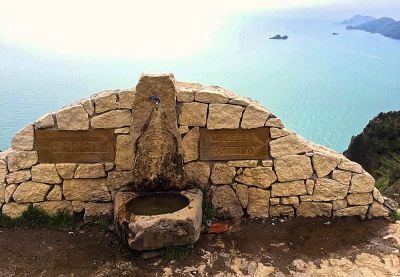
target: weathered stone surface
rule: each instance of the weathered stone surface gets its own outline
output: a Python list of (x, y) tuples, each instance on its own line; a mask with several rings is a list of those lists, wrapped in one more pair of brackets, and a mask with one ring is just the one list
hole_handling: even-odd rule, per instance
[(236, 161), (229, 161), (227, 162), (228, 166), (235, 167), (257, 167), (258, 160), (238, 160)]
[(17, 133), (12, 139), (12, 147), (14, 150), (23, 151), (28, 151), (33, 149), (34, 141), (34, 130), (33, 125), (30, 125), (26, 126)]
[(349, 216), (360, 216), (364, 217), (366, 215), (368, 208), (368, 206), (351, 206), (353, 207), (349, 207), (342, 209), (341, 209), (334, 211), (333, 215), (338, 217)]
[(77, 166), (75, 163), (63, 163), (61, 164), (56, 164), (56, 168), (60, 176), (64, 179), (72, 179), (76, 170)]
[(72, 203), (72, 208), (74, 212), (79, 213), (83, 212), (85, 208), (86, 202), (80, 201), (71, 201)]
[(296, 181), (280, 183), (276, 183), (272, 184), (271, 188), (271, 195), (272, 197), (283, 196), (291, 196), (302, 195), (306, 195), (307, 193), (304, 180), (300, 180)]
[(244, 108), (240, 106), (231, 105), (227, 104), (209, 104), (209, 113), (207, 121), (207, 129), (235, 129), (239, 128), (239, 125), (242, 114)]
[(347, 197), (347, 201), (349, 205), (367, 205), (372, 203), (373, 201), (373, 197), (371, 193), (352, 193), (354, 194), (349, 194)]
[(50, 184), (58, 184), (62, 182), (62, 180), (59, 175), (57, 170), (55, 164), (40, 164), (33, 166), (31, 171), (32, 175), (32, 180), (36, 182), (38, 182)]
[(357, 174), (352, 177), (349, 192), (351, 193), (355, 193), (372, 192), (375, 186), (375, 181), (373, 177), (369, 174), (366, 172), (362, 174)]
[(91, 100), (92, 99), (82, 99), (80, 102), (90, 117), (91, 116), (94, 114), (94, 106)]
[(180, 125), (193, 126), (206, 126), (208, 104), (200, 103), (193, 102), (191, 103), (184, 103), (180, 105), (179, 122)]
[(373, 217), (385, 217), (389, 216), (390, 212), (384, 205), (378, 202), (374, 201), (372, 205), (370, 207), (368, 213), (370, 215)]
[(285, 216), (294, 217), (294, 209), (292, 206), (282, 205), (273, 205), (275, 206), (271, 206), (269, 210), (269, 215), (272, 217), (276, 217)]
[(304, 217), (308, 217), (325, 216), (329, 217), (331, 216), (332, 208), (332, 204), (330, 203), (325, 203), (305, 202), (301, 202), (298, 208), (297, 209), (297, 216)]
[(107, 172), (112, 170), (113, 169), (114, 169), (115, 164), (111, 162), (107, 162), (105, 163), (104, 164), (104, 170)]
[(44, 211), (48, 214), (50, 215), (54, 215), (58, 213), (58, 212), (62, 212), (64, 211), (68, 213), (72, 213), (72, 205), (71, 201), (67, 201), (63, 200), (65, 201), (49, 201), (37, 203), (35, 203), (32, 205), (36, 208), (42, 209)]
[(236, 184), (236, 194), (238, 198), (239, 201), (244, 209), (247, 207), (248, 203), (248, 187), (245, 185), (240, 184)]
[(193, 184), (201, 188), (205, 188), (207, 186), (209, 177), (210, 175), (210, 167), (207, 163), (201, 162), (192, 162), (185, 165), (185, 169), (187, 180), (188, 182)]
[(329, 201), (343, 199), (346, 197), (348, 190), (349, 186), (345, 184), (340, 183), (334, 180), (325, 178), (319, 178), (321, 179), (317, 179), (314, 190), (313, 199), (315, 201)]
[(122, 109), (132, 109), (132, 107), (134, 99), (134, 91), (130, 90), (124, 90), (126, 91), (122, 91), (118, 92), (119, 104), (119, 108)]
[(189, 132), (189, 127), (187, 126), (182, 125), (180, 126), (179, 126), (178, 130), (181, 135), (183, 135)]
[(191, 89), (180, 89), (178, 86), (177, 88), (177, 101), (183, 103), (193, 102), (194, 100), (194, 98), (195, 90)]
[(380, 191), (376, 188), (374, 188), (373, 193), (373, 197), (378, 203), (383, 204), (384, 202), (384, 197), (381, 195)]
[(96, 164), (79, 164), (75, 172), (74, 177), (75, 178), (98, 178), (105, 177), (106, 175), (104, 168), (104, 166), (101, 162)]
[(301, 201), (304, 202), (309, 202), (313, 201), (312, 195), (301, 195), (300, 198)]
[(14, 203), (8, 203), (3, 205), (2, 210), (3, 215), (7, 216), (11, 218), (16, 218), (20, 217), (23, 213), (23, 212), (27, 210), (28, 206), (28, 204), (21, 204), (13, 202)]
[(265, 122), (265, 126), (267, 127), (284, 128), (284, 124), (282, 122), (280, 118), (275, 117), (271, 117)]
[(212, 200), (212, 204), (214, 208), (215, 216), (222, 218), (238, 218), (244, 215), (241, 204), (237, 198), (235, 193), (231, 187), (227, 185), (222, 186), (218, 186), (213, 193)]
[(279, 197), (273, 198), (271, 196), (270, 201), (270, 205), (279, 205), (280, 203), (280, 198)]
[(345, 199), (340, 199), (342, 200), (338, 200), (332, 201), (333, 206), (333, 210), (337, 210), (346, 208), (347, 206), (347, 200)]
[(242, 120), (241, 123), (241, 128), (246, 129), (256, 128), (260, 127), (264, 127), (264, 125), (266, 121), (270, 114), (267, 110), (260, 106), (255, 104), (251, 104), (246, 107), (246, 108), (243, 114)]
[(233, 99), (229, 100), (229, 102), (227, 103), (234, 105), (239, 105), (245, 107), (249, 105), (252, 101), (252, 100), (246, 97), (245, 97), (238, 96)]
[(315, 185), (315, 181), (311, 179), (307, 179), (305, 185), (306, 183), (306, 189), (308, 194), (311, 195), (313, 194)]
[(114, 172), (109, 172), (108, 175), (106, 183), (107, 186), (110, 191), (117, 190), (123, 187), (128, 185), (128, 184), (133, 182), (133, 172), (131, 171), (112, 171)]
[(313, 168), (312, 167), (310, 158), (304, 155), (290, 155), (275, 160), (274, 163), (276, 173), (280, 182), (286, 181), (290, 181), (302, 179), (306, 179), (310, 178), (313, 172)]
[(278, 158), (283, 156), (297, 154), (304, 153), (311, 150), (311, 148), (304, 139), (299, 138), (297, 135), (293, 134), (291, 135), (285, 136), (270, 142), (270, 146), (271, 156), (274, 158)]
[(269, 167), (258, 167), (254, 168), (246, 168), (241, 175), (239, 175), (234, 179), (238, 182), (245, 184), (249, 186), (256, 186), (262, 188), (268, 188), (271, 184), (277, 180), (277, 178), (274, 171)]
[(101, 113), (107, 111), (116, 109), (118, 106), (116, 93), (112, 91), (106, 91), (96, 95), (96, 96), (94, 100), (95, 104), (95, 112), (97, 113)]
[(262, 160), (261, 162), (262, 166), (269, 167), (273, 167), (273, 160)]
[(16, 184), (21, 183), (30, 179), (31, 178), (31, 174), (30, 170), (23, 170), (19, 171), (16, 171), (11, 173), (6, 176), (7, 183), (10, 184)]
[(62, 200), (62, 191), (61, 186), (57, 185), (55, 185), (51, 190), (46, 197), (46, 200), (51, 201), (58, 201)]
[(57, 121), (58, 129), (63, 130), (88, 130), (89, 128), (89, 119), (88, 114), (85, 109), (82, 105), (75, 105), (77, 106), (72, 106), (64, 108), (56, 113), (56, 117)]
[(126, 109), (122, 109), (124, 110), (114, 110), (106, 112), (106, 113), (95, 116), (91, 119), (91, 127), (95, 129), (102, 128), (100, 129), (118, 128), (129, 126), (131, 122), (131, 118), (132, 116), (130, 110)]
[(91, 201), (96, 202), (106, 202), (111, 201), (111, 196), (106, 185), (106, 179), (78, 179), (64, 180), (63, 186), (63, 190), (64, 196), (66, 200)]
[(271, 139), (276, 139), (282, 137), (287, 136), (291, 134), (292, 134), (289, 130), (285, 129), (277, 128), (270, 128), (270, 133)]
[(130, 131), (129, 127), (121, 127), (123, 128), (119, 128), (115, 129), (114, 133), (117, 134), (129, 134), (130, 132)]
[(8, 171), (12, 172), (23, 169), (27, 169), (31, 167), (32, 165), (36, 164), (38, 159), (37, 152), (35, 151), (12, 151), (7, 157), (8, 167)]
[(6, 184), (2, 183), (0, 183), (0, 205), (5, 202), (5, 196)]
[(248, 215), (252, 218), (268, 218), (269, 213), (269, 209), (270, 191), (252, 187), (248, 187), (248, 200), (247, 211)]
[(197, 127), (193, 128), (186, 134), (182, 140), (182, 146), (183, 152), (184, 162), (188, 162), (193, 161), (198, 159), (199, 155), (199, 142), (200, 134), (199, 129), (200, 128)]
[(281, 204), (286, 205), (294, 205), (292, 206), (296, 207), (298, 206), (300, 202), (299, 203), (299, 198), (296, 196), (292, 196), (290, 197), (282, 197), (281, 200)]
[(333, 169), (332, 175), (332, 179), (333, 179), (343, 184), (349, 184), (352, 176), (352, 173), (348, 171), (334, 170)]
[(17, 185), (15, 184), (10, 184), (12, 185), (8, 185), (5, 190), (4, 197), (4, 202), (7, 203), (11, 202), (13, 194), (15, 191), (17, 187)]
[(384, 203), (383, 203), (385, 207), (389, 209), (389, 210), (395, 212), (393, 211), (397, 211), (398, 207), (398, 203), (395, 201), (387, 197), (383, 197), (384, 199)]
[(84, 222), (89, 222), (104, 217), (111, 217), (113, 212), (113, 204), (111, 203), (97, 203), (89, 202), (85, 204)]
[(335, 156), (319, 153), (315, 153), (313, 157), (312, 156), (312, 161), (314, 168), (315, 171), (318, 177), (324, 177), (326, 176), (335, 169), (338, 164), (339, 164), (340, 160), (337, 156)]
[(214, 185), (218, 185), (231, 184), (236, 173), (235, 168), (231, 167), (230, 167), (226, 164), (218, 163), (213, 166), (211, 174), (211, 180)]
[(362, 173), (363, 171), (362, 167), (358, 164), (354, 162), (350, 161), (342, 161), (338, 166), (339, 169), (349, 171), (356, 173)]
[(55, 122), (54, 123), (54, 119), (51, 113), (47, 113), (34, 122), (35, 127), (39, 129), (49, 128), (54, 126)]
[(116, 155), (115, 159), (116, 169), (118, 171), (128, 170), (132, 170), (133, 168), (134, 159), (133, 146), (132, 137), (129, 135), (120, 135), (117, 137), (116, 148)]
[(229, 99), (225, 94), (223, 89), (220, 88), (215, 86), (208, 86), (203, 88), (195, 93), (195, 101), (199, 102), (208, 103), (213, 103), (211, 104), (219, 103), (221, 104), (228, 103)]
[(0, 183), (3, 183), (5, 181), (5, 177), (7, 174), (7, 166), (5, 161), (1, 160), (0, 161)]
[(50, 186), (45, 184), (35, 182), (31, 181), (27, 181), (19, 185), (16, 189), (13, 195), (13, 199), (17, 202), (20, 203), (35, 202), (39, 202), (44, 201), (47, 194), (50, 189)]

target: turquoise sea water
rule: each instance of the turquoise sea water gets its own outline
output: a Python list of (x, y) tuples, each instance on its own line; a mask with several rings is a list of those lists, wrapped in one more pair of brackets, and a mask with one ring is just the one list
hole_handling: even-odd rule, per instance
[[(177, 80), (216, 84), (257, 100), (282, 119), (287, 126), (308, 139), (340, 151), (346, 149), (352, 135), (359, 133), (369, 120), (381, 111), (400, 110), (400, 41), (360, 31), (346, 31), (344, 26), (332, 24), (332, 20), (310, 19), (272, 19), (262, 14), (231, 17), (219, 31), (210, 48), (193, 56), (178, 60), (147, 61), (143, 60), (63, 56), (52, 53), (23, 49), (0, 42), (0, 149), (8, 148), (13, 133), (47, 112), (54, 111), (69, 103), (104, 89), (135, 87), (141, 72), (173, 72)], [(268, 40), (274, 34), (286, 34), (290, 37), (287, 41)], [(331, 32), (338, 32), (339, 36), (333, 36)]]

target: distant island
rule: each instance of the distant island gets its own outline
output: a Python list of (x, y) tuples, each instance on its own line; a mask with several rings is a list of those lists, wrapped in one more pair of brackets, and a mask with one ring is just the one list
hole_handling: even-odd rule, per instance
[(280, 35), (276, 35), (272, 37), (269, 39), (280, 40), (287, 40), (288, 38), (288, 36), (286, 35), (282, 36)]
[(388, 17), (376, 18), (369, 16), (356, 15), (349, 19), (342, 22), (342, 24), (347, 25), (346, 29), (351, 30), (363, 30), (372, 33), (378, 33), (391, 38), (396, 39), (400, 39), (400, 22)]

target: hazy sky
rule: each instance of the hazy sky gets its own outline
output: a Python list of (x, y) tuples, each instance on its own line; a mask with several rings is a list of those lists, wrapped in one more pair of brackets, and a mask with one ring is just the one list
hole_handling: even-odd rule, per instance
[(390, 16), (400, 19), (400, 0), (263, 0), (170, 0), (112, 1), (90, 0), (67, 0), (63, 1), (47, 0), (24, 1), (16, 0), (0, 0), (0, 41), (21, 46), (50, 50), (65, 54), (92, 54), (108, 56), (126, 56), (138, 58), (178, 58), (193, 54), (209, 46), (218, 27), (222, 25), (227, 16), (241, 12), (265, 10), (276, 11), (276, 15), (282, 14), (298, 17), (328, 17), (338, 21), (354, 14), (366, 14), (376, 16)]

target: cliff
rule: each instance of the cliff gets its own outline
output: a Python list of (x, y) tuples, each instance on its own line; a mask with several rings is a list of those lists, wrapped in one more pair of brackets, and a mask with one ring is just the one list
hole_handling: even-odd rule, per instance
[(371, 20), (358, 25), (352, 24), (345, 24), (348, 25), (345, 29), (352, 30), (363, 30), (372, 33), (378, 33), (391, 38), (396, 39), (400, 39), (400, 21), (395, 21), (394, 19), (387, 17), (381, 17), (383, 18), (375, 19)]
[(365, 23), (369, 21), (371, 21), (377, 19), (371, 16), (356, 15), (348, 19), (343, 21), (340, 23), (349, 26), (356, 26)]

